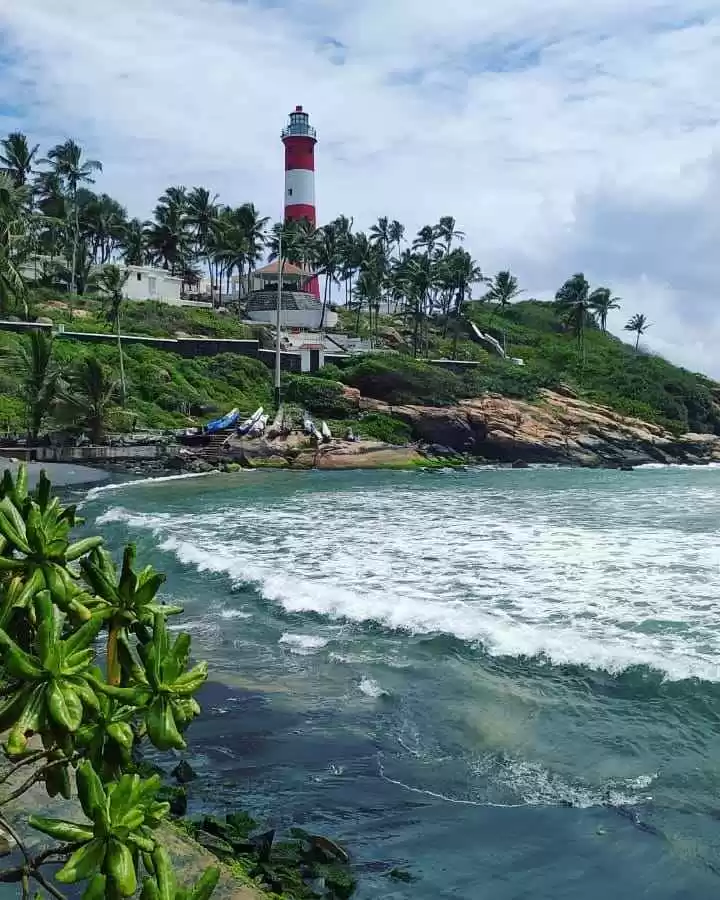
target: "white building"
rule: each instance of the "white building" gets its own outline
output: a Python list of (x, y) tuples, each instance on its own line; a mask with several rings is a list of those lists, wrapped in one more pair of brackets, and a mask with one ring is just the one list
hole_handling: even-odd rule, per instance
[[(305, 289), (310, 280), (308, 274), (296, 266), (286, 262), (283, 267), (283, 285), (281, 307), (281, 328), (314, 331), (320, 328), (321, 324), (325, 328), (334, 328), (337, 324), (338, 314), (327, 307), (323, 318), (322, 303)], [(278, 274), (278, 265), (276, 261), (256, 271), (253, 278), (254, 289), (245, 299), (248, 320), (275, 325), (277, 313)]]
[(168, 271), (158, 267), (128, 265), (126, 268), (129, 276), (124, 288), (123, 294), (127, 299), (136, 300), (155, 300), (171, 304), (182, 305), (181, 295), (182, 291), (182, 278), (171, 275)]

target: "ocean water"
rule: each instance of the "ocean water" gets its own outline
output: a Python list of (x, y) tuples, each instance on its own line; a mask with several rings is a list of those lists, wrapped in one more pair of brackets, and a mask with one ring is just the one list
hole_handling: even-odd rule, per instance
[[(202, 693), (203, 716), (191, 729), (189, 760), (201, 775), (191, 786), (191, 811), (244, 807), (269, 826), (300, 825), (335, 837), (348, 845), (357, 866), (360, 898), (494, 898), (584, 898), (702, 898), (720, 895), (720, 469), (647, 467), (633, 472), (481, 468), (458, 471), (247, 473), (100, 486), (86, 496), (83, 511), (90, 529), (100, 529), (114, 549), (133, 539), (141, 557), (169, 574), (165, 597), (186, 607), (174, 624), (193, 633), (194, 653), (211, 661), (212, 681)], [(415, 879), (406, 884), (387, 877), (393, 867), (405, 868)]]

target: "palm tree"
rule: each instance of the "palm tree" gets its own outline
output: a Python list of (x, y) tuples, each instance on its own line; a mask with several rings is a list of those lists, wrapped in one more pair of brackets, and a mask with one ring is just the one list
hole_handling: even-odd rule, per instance
[(97, 358), (93, 356), (88, 356), (79, 362), (69, 376), (67, 382), (62, 385), (59, 394), (61, 412), (75, 424), (88, 431), (93, 444), (100, 444), (104, 438), (111, 409), (117, 396), (118, 382), (111, 379)]
[(384, 216), (379, 218), (376, 224), (371, 227), (369, 233), (369, 239), (372, 244), (379, 244), (386, 252), (390, 245), (390, 223), (388, 217)]
[(0, 153), (0, 172), (11, 177), (16, 186), (22, 186), (26, 184), (32, 171), (33, 162), (37, 154), (39, 148), (37, 144), (31, 148), (26, 135), (20, 132), (13, 132), (0, 142), (2, 149)]
[(320, 330), (324, 326), (326, 312), (332, 286), (336, 279), (341, 260), (340, 250), (337, 231), (332, 223), (331, 223), (318, 230), (318, 235), (315, 250), (315, 263), (318, 274), (323, 274), (325, 279), (324, 286), (322, 310), (320, 324)]
[(582, 273), (577, 273), (565, 282), (556, 294), (556, 305), (565, 318), (566, 323), (571, 326), (578, 342), (578, 348), (582, 353), (583, 363), (585, 358), (585, 328), (588, 322), (592, 317), (589, 300), (590, 288), (588, 281)]
[(119, 245), (121, 252), (122, 258), (126, 265), (144, 266), (147, 260), (147, 253), (145, 235), (142, 222), (138, 218), (134, 218), (124, 224), (119, 239)]
[(519, 288), (518, 279), (507, 270), (502, 270), (495, 275), (489, 282), (490, 286), (483, 298), (484, 301), (499, 303), (501, 310), (502, 310), (525, 290)]
[(189, 261), (190, 236), (187, 229), (186, 215), (187, 205), (187, 191), (183, 186), (169, 187), (159, 199), (154, 211), (154, 221), (145, 223), (145, 241), (148, 255), (153, 262), (158, 262), (173, 275), (179, 274), (187, 265)]
[(114, 264), (108, 264), (92, 276), (92, 284), (103, 297), (107, 320), (114, 328), (116, 332), (119, 358), (120, 378), (121, 402), (124, 407), (126, 400), (126, 386), (123, 351), (121, 337), (121, 312), (124, 299), (123, 290), (129, 277), (129, 272)]
[(22, 264), (27, 258), (32, 245), (30, 232), (32, 220), (36, 218), (28, 210), (30, 191), (28, 185), (17, 185), (9, 175), (0, 173), (0, 311), (6, 313), (18, 302), (22, 303), (26, 319), (28, 313), (26, 284), (22, 272)]
[(471, 254), (461, 248), (457, 248), (441, 259), (438, 269), (439, 279), (448, 296), (446, 316), (446, 333), (450, 318), (451, 304), (453, 315), (453, 359), (456, 355), (460, 328), (460, 319), (465, 302), (470, 299), (473, 283), (484, 281), (481, 269), (472, 258)]
[(89, 243), (93, 263), (103, 265), (108, 262), (121, 243), (127, 223), (127, 211), (118, 201), (106, 194), (96, 195), (89, 191), (80, 190), (78, 194), (82, 235)]
[(597, 314), (602, 332), (606, 332), (606, 325), (608, 313), (614, 309), (620, 309), (619, 298), (613, 297), (610, 289), (605, 287), (600, 287), (593, 290), (589, 296), (589, 306), (593, 313)]
[(445, 252), (449, 254), (453, 239), (457, 237), (462, 241), (465, 235), (462, 231), (456, 230), (456, 220), (451, 216), (442, 216), (436, 228), (436, 234), (445, 244)]
[(637, 333), (635, 348), (636, 352), (638, 350), (640, 337), (651, 327), (645, 315), (641, 313), (632, 316), (624, 328), (626, 330)]
[(388, 231), (389, 242), (396, 247), (396, 257), (399, 258), (401, 253), (401, 246), (405, 231), (405, 227), (398, 220), (393, 220), (390, 224)]
[[(244, 239), (246, 263), (248, 267), (247, 276), (248, 290), (252, 283), (253, 273), (257, 264), (262, 258), (267, 239), (267, 227), (270, 220), (268, 216), (261, 216), (253, 203), (244, 203), (234, 212), (240, 232)], [(242, 289), (240, 282), (238, 288), (240, 293)]]
[(57, 394), (58, 380), (58, 372), (53, 359), (53, 338), (38, 330), (30, 332), (28, 342), (20, 345), (17, 356), (23, 381), (27, 407), (28, 440), (30, 444), (36, 444), (44, 420), (51, 410)]
[(185, 221), (192, 230), (198, 256), (205, 256), (211, 286), (211, 297), (213, 293), (213, 268), (212, 255), (208, 251), (208, 246), (213, 226), (217, 219), (219, 210), (217, 202), (219, 196), (213, 195), (205, 188), (201, 187), (195, 187), (187, 195), (187, 203), (185, 213)]
[(424, 250), (427, 255), (432, 255), (436, 247), (439, 236), (437, 229), (430, 225), (426, 225), (419, 230), (412, 244), (412, 250)]
[(73, 229), (71, 275), (70, 289), (73, 294), (76, 289), (76, 279), (80, 233), (78, 194), (78, 189), (81, 184), (94, 184), (93, 172), (102, 171), (102, 163), (93, 159), (83, 159), (81, 147), (72, 139), (68, 139), (64, 143), (56, 145), (48, 153), (48, 158), (42, 162), (50, 165), (52, 170), (66, 187), (72, 204), (74, 220)]

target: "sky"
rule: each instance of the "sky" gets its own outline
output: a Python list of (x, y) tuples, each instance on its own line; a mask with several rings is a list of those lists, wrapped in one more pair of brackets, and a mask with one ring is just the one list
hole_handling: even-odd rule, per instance
[(631, 314), (643, 311), (652, 324), (643, 344), (682, 365), (720, 377), (720, 9), (718, 0), (371, 0), (0, 0), (0, 134), (22, 129), (45, 149), (71, 135), (105, 166), (96, 186), (122, 201), (132, 215), (148, 217), (156, 199), (169, 184), (205, 185), (231, 206), (250, 201), (277, 221), (283, 201), (283, 150), (279, 136), (290, 110), (302, 103), (318, 131), (316, 195), (320, 223), (345, 213), (362, 229), (384, 214), (404, 222), (409, 233), (450, 214), (466, 234), (465, 244), (487, 275), (509, 267), (530, 296), (548, 300), (567, 277), (581, 270), (593, 285), (608, 285), (623, 301), (609, 324), (619, 335)]

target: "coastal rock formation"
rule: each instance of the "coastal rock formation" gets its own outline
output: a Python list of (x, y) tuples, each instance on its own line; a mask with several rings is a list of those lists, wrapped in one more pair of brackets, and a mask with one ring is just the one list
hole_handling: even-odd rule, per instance
[(563, 393), (545, 390), (537, 401), (516, 400), (493, 394), (462, 401), (452, 407), (391, 406), (380, 401), (362, 398), (361, 410), (388, 413), (406, 422), (421, 441), (442, 446), (488, 460), (505, 462), (554, 463), (593, 466), (629, 466), (652, 462), (671, 463), (705, 463), (720, 459), (720, 436), (701, 434), (674, 435), (662, 427), (620, 414), (606, 407), (589, 403)]
[(412, 446), (397, 446), (375, 441), (366, 440), (353, 442), (334, 440), (316, 447), (311, 446), (306, 435), (294, 433), (285, 437), (270, 440), (263, 438), (242, 438), (230, 440), (225, 446), (223, 455), (229, 459), (257, 468), (330, 469), (393, 468), (422, 464), (424, 457)]

